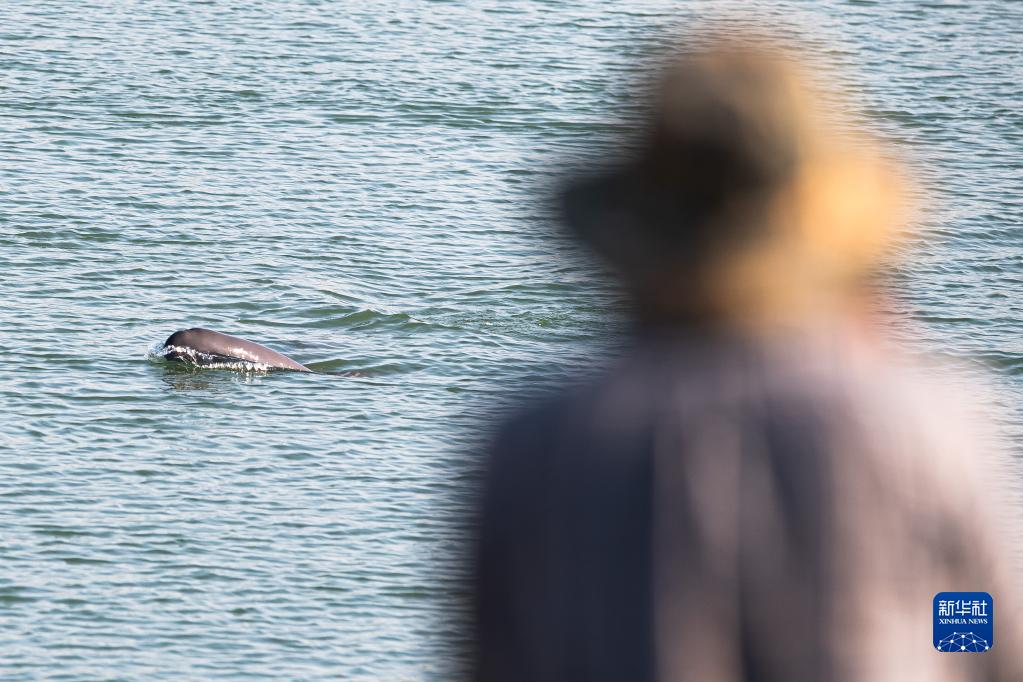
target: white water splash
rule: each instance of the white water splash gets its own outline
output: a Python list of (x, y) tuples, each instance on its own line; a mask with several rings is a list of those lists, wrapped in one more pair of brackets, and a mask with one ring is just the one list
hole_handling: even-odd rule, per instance
[[(161, 344), (156, 344), (147, 353), (147, 359), (155, 361), (180, 361), (189, 366), (207, 369), (225, 369), (253, 373), (266, 373), (276, 368), (269, 364), (235, 358), (227, 359), (223, 356), (202, 352), (190, 347), (176, 346), (165, 346)], [(172, 353), (177, 354), (173, 359), (169, 358)]]

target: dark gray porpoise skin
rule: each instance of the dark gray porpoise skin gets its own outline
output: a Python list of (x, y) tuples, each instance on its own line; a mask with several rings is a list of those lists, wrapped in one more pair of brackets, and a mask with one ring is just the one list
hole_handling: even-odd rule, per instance
[(164, 357), (171, 360), (189, 359), (198, 364), (241, 361), (264, 364), (276, 368), (307, 372), (313, 371), (303, 365), (277, 352), (259, 344), (236, 337), (203, 328), (192, 328), (176, 332), (169, 337), (163, 347), (168, 350)]

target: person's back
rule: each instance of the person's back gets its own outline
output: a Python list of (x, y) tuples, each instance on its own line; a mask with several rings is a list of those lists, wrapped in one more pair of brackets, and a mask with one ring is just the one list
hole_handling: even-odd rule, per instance
[[(666, 71), (641, 154), (601, 176), (574, 183), (565, 194), (565, 221), (617, 270), (632, 298), (638, 332), (631, 351), (601, 379), (530, 411), (507, 424), (493, 446), (483, 499), (476, 569), (477, 678), (492, 680), (751, 679), (792, 680), (1023, 679), (1018, 578), (1010, 574), (1011, 542), (996, 517), (997, 450), (970, 429), (961, 410), (941, 403), (948, 391), (874, 338), (884, 332), (872, 309), (872, 275), (886, 255), (899, 198), (896, 178), (868, 153), (869, 145), (835, 143), (793, 68), (762, 51), (727, 45), (676, 60)], [(931, 642), (931, 601), (939, 591), (989, 591), (998, 605), (995, 647), (978, 656), (937, 653)]]
[[(652, 334), (601, 381), (509, 422), (494, 447), (481, 530), (478, 603), (479, 677), (502, 680), (694, 679), (874, 680), (1023, 679), (1023, 667), (1013, 645), (1022, 641), (1012, 610), (1016, 589), (1007, 575), (1006, 539), (991, 514), (991, 489), (982, 486), (980, 472), (992, 475), (974, 434), (959, 429), (963, 416), (936, 400), (933, 385), (909, 368), (888, 365), (846, 336), (819, 331), (767, 341)], [(931, 601), (936, 593), (955, 589), (985, 590), (999, 598), (998, 646), (982, 658), (938, 655), (931, 645)]]

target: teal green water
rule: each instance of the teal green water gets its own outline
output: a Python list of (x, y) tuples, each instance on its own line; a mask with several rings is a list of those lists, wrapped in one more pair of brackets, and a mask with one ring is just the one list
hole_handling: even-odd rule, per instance
[[(555, 383), (621, 340), (615, 295), (565, 240), (552, 238), (539, 195), (563, 161), (600, 146), (635, 111), (622, 86), (623, 75), (654, 39), (705, 14), (712, 3), (420, 2), (64, 2), (0, 3), (0, 497), (0, 679), (441, 679), (459, 649), (449, 615), (459, 609), (458, 532), (449, 521), (462, 515), (478, 469), (474, 435), (509, 387)], [(927, 343), (991, 364), (1010, 430), (1020, 433), (1023, 390), (1023, 162), (1023, 4), (1012, 2), (797, 2), (765, 3), (764, 14), (808, 30), (806, 49), (854, 72), (857, 103), (914, 156), (932, 209), (925, 221), (931, 235), (901, 272), (898, 305), (919, 322)], [(320, 371), (357, 375), (189, 371), (146, 356), (174, 330), (199, 324), (265, 343)]]

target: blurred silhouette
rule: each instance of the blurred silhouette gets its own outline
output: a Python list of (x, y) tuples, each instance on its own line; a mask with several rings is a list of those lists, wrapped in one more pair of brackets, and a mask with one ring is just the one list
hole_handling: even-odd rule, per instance
[[(476, 677), (487, 680), (898, 680), (1023, 679), (1018, 586), (1009, 548), (1020, 532), (1006, 520), (1001, 453), (930, 369), (916, 366), (884, 341), (884, 319), (875, 311), (880, 279), (905, 216), (905, 182), (865, 134), (837, 134), (802, 71), (775, 47), (719, 41), (708, 49), (677, 55), (664, 66), (638, 152), (603, 172), (572, 180), (562, 194), (565, 223), (611, 265), (632, 297), (636, 334), (630, 351), (599, 379), (524, 412), (504, 425), (493, 444), (483, 498), (475, 570)], [(994, 648), (982, 654), (939, 654), (931, 643), (932, 599), (938, 591), (988, 591), (998, 606)]]

